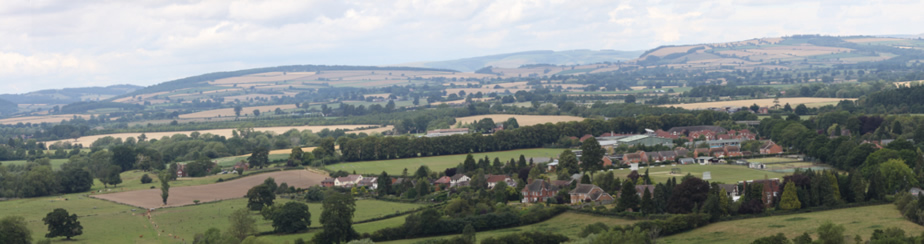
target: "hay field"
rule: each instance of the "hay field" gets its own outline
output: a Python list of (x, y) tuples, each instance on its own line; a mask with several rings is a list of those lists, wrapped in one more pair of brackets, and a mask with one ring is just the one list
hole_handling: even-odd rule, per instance
[[(328, 126), (294, 126), (272, 127), (258, 127), (253, 129), (256, 131), (269, 131), (277, 134), (281, 134), (289, 130), (294, 129), (301, 131), (304, 130), (309, 130), (316, 132), (326, 129), (334, 130), (337, 129), (355, 129), (361, 127), (368, 127), (377, 125), (332, 125)], [(213, 129), (211, 130), (187, 131), (161, 132), (145, 132), (144, 134), (151, 139), (159, 139), (163, 137), (169, 137), (176, 134), (183, 134), (188, 135), (195, 131), (201, 134), (209, 133), (215, 135), (228, 137), (232, 137), (232, 131), (237, 129)], [(118, 133), (116, 134), (110, 134), (87, 136), (74, 139), (68, 139), (45, 142), (51, 144), (58, 142), (64, 142), (79, 143), (87, 147), (100, 138), (110, 136), (116, 138), (120, 138), (124, 140), (129, 137), (137, 137), (143, 133)], [(394, 128), (391, 125), (384, 127), (353, 131), (349, 133), (380, 133)]]
[(38, 116), (16, 117), (12, 118), (0, 119), (0, 124), (13, 125), (19, 123), (31, 123), (35, 124), (40, 123), (58, 123), (65, 119), (69, 120), (74, 118), (76, 116), (81, 118), (88, 119), (91, 115), (75, 114), (62, 114), (58, 115)]
[(457, 123), (454, 125), (459, 126), (463, 124), (469, 124), (487, 118), (491, 118), (495, 123), (499, 123), (505, 121), (511, 117), (515, 118), (520, 126), (529, 126), (538, 124), (577, 121), (583, 121), (585, 118), (573, 116), (562, 116), (540, 115), (524, 115), (502, 114), (491, 114), (489, 115), (481, 115), (462, 117), (456, 118)]
[[(206, 118), (223, 117), (235, 117), (234, 108), (226, 108), (222, 109), (219, 109), (203, 111), (192, 113), (179, 115), (180, 119)], [(253, 107), (243, 107), (241, 111), (241, 116), (244, 116), (246, 113), (249, 117), (253, 115), (253, 110), (257, 109), (261, 111), (261, 114), (268, 113), (272, 113), (277, 107), (284, 110), (297, 108), (294, 104), (283, 104), (281, 105), (255, 106)]]
[(817, 239), (816, 228), (826, 221), (830, 221), (836, 224), (843, 225), (846, 229), (844, 233), (851, 236), (860, 235), (863, 239), (868, 240), (875, 229), (884, 229), (892, 227), (903, 229), (907, 234), (916, 235), (924, 231), (924, 227), (911, 222), (904, 219), (893, 204), (879, 205), (797, 214), (747, 219), (714, 223), (689, 231), (661, 238), (658, 243), (749, 243), (758, 238), (782, 233), (791, 239), (807, 231), (813, 239)]
[[(753, 104), (764, 107), (764, 106), (769, 107), (774, 105), (774, 99), (750, 99), (748, 100), (736, 100), (728, 101), (708, 102), (694, 103), (659, 105), (663, 107), (676, 107), (688, 109), (705, 109), (710, 108), (733, 107), (751, 106)], [(803, 97), (793, 97), (789, 98), (780, 98), (779, 103), (781, 106), (787, 103), (794, 107), (800, 104), (806, 104), (806, 106), (815, 103), (828, 103), (832, 102), (836, 103), (842, 100), (857, 100), (850, 98), (825, 98)]]

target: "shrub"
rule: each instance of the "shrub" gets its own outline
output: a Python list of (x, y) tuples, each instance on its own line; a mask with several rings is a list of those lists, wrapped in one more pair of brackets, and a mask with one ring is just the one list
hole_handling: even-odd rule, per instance
[(141, 178), (141, 180), (140, 178), (142, 184), (147, 184), (152, 182), (152, 178), (147, 175), (149, 174), (144, 174)]

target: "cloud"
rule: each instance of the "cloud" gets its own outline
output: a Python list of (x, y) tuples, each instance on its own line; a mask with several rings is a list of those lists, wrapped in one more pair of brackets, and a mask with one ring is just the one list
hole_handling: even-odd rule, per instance
[(275, 65), (302, 64), (333, 64), (384, 65), (426, 60), (443, 60), (518, 51), (588, 49), (642, 50), (664, 45), (732, 41), (762, 37), (810, 33), (842, 35), (865, 34), (913, 34), (922, 32), (908, 24), (924, 22), (919, 10), (924, 8), (924, 1), (888, 1), (884, 2), (824, 0), (808, 1), (785, 0), (781, 1), (626, 1), (511, 0), (507, 1), (473, 0), (428, 1), (424, 0), (364, 1), (356, 0), (334, 1), (309, 0), (301, 1), (215, 0), (167, 1), (29, 1), (0, 4), (0, 81), (0, 90), (22, 92), (59, 86), (75, 86), (129, 83), (144, 85), (210, 72)]

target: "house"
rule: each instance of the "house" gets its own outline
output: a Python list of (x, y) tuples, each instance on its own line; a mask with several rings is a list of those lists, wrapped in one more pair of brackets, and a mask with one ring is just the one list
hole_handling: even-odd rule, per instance
[(541, 179), (536, 179), (538, 180), (534, 180), (525, 186), (521, 191), (521, 193), (523, 196), (522, 203), (528, 203), (545, 202), (548, 198), (553, 197), (558, 192), (558, 187), (548, 182)]
[(467, 186), (469, 181), (471, 180), (471, 178), (463, 174), (457, 174), (450, 177), (450, 186), (453, 187)]
[(451, 181), (451, 177), (447, 176), (444, 176), (434, 181), (433, 184), (442, 185), (450, 185)]
[(698, 140), (700, 139), (711, 140), (715, 140), (717, 135), (717, 133), (713, 131), (709, 130), (704, 130), (702, 131), (698, 131), (690, 132), (688, 137), (690, 141)]
[(702, 131), (711, 131), (719, 133), (723, 133), (727, 132), (727, 130), (719, 126), (713, 126), (703, 125), (701, 126), (687, 126), (673, 127), (667, 131), (671, 133), (688, 134), (691, 132)]
[(577, 204), (585, 202), (591, 202), (603, 205), (612, 203), (615, 199), (601, 188), (592, 184), (578, 184), (575, 188), (569, 192), (571, 200), (571, 204)]
[(709, 151), (709, 155), (713, 157), (722, 157), (725, 155), (725, 151), (723, 147), (722, 149), (721, 147), (719, 148), (710, 148)]
[(636, 185), (635, 187), (636, 191), (640, 198), (641, 197), (642, 197), (644, 193), (644, 191), (648, 191), (651, 196), (654, 196), (655, 185)]
[(660, 151), (656, 153), (660, 156), (658, 161), (675, 161), (677, 157), (677, 153), (674, 151)]
[(767, 142), (763, 144), (760, 148), (760, 154), (777, 154), (782, 153), (783, 150), (782, 147), (776, 144), (772, 141), (767, 140)]
[(738, 188), (736, 184), (718, 184), (718, 186), (722, 189), (724, 189), (728, 197), (736, 201), (739, 197), (739, 195)]
[(740, 147), (736, 146), (728, 146), (724, 147), (725, 154), (723, 155), (726, 157), (737, 157), (744, 156), (740, 149)]
[(177, 173), (176, 171), (177, 177), (183, 177), (187, 176), (186, 169), (185, 171), (186, 165), (184, 164), (177, 164)]
[(623, 155), (623, 158), (622, 163), (626, 164), (637, 163), (646, 162), (649, 158), (646, 152), (642, 151), (638, 151), (635, 153), (628, 153)]
[(693, 150), (695, 151), (694, 152), (693, 156), (696, 157), (702, 156), (706, 156), (710, 155), (710, 149), (708, 148), (697, 148)]
[(486, 175), (486, 180), (488, 184), (488, 188), (493, 189), (497, 183), (502, 182), (504, 182), (509, 186), (515, 187), (517, 182), (510, 177), (506, 175)]
[(714, 159), (716, 158), (705, 156), (701, 157), (697, 157), (695, 158), (695, 162), (700, 164), (703, 165), (710, 163), (712, 163), (717, 160)]
[(686, 158), (681, 158), (677, 161), (681, 164), (692, 164), (696, 162), (697, 161), (693, 158), (688, 158), (688, 157)]
[(325, 178), (321, 183), (323, 187), (330, 187), (334, 186), (334, 184), (335, 180), (332, 178)]
[(917, 196), (919, 197), (923, 192), (924, 194), (924, 190), (920, 189), (922, 188), (915, 187), (912, 187), (909, 191), (909, 193), (913, 196)]
[(551, 172), (553, 171), (557, 168), (559, 164), (559, 160), (558, 159), (554, 159), (552, 162), (547, 164), (548, 169), (546, 170)]
[(245, 170), (249, 170), (249, 165), (248, 163), (244, 161), (241, 161), (239, 162), (233, 166), (233, 169), (238, 170), (242, 169)]
[(602, 163), (603, 167), (607, 167), (613, 165), (613, 163), (611, 159), (609, 157), (605, 156), (602, 159)]
[(757, 112), (760, 114), (768, 114), (769, 112), (769, 108), (767, 107), (760, 107)]
[(351, 186), (356, 185), (364, 178), (360, 175), (347, 175), (349, 176), (341, 177), (337, 177), (334, 181), (334, 186), (349, 187), (353, 187)]
[(773, 203), (774, 198), (780, 196), (780, 180), (777, 178), (771, 178), (773, 179), (755, 180), (751, 180), (743, 182), (745, 189), (748, 187), (748, 184), (762, 184), (763, 188), (761, 198), (763, 203), (768, 207)]
[(373, 190), (377, 189), (378, 184), (377, 179), (378, 181), (377, 177), (365, 177), (357, 183), (356, 186), (365, 187), (366, 187)]
[(573, 180), (555, 180), (551, 181), (551, 184), (559, 188), (569, 187), (572, 182), (575, 182), (575, 180), (571, 179)]

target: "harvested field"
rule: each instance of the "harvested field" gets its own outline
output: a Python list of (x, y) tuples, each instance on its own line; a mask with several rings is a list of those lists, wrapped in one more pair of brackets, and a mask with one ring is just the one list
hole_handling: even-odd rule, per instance
[(74, 114), (60, 114), (62, 115), (39, 116), (17, 117), (4, 119), (0, 120), (0, 124), (4, 124), (11, 125), (19, 123), (31, 123), (35, 124), (40, 123), (58, 123), (65, 119), (69, 120), (74, 118), (74, 116), (80, 117), (86, 119), (90, 118), (90, 115)]
[[(678, 107), (688, 109), (704, 109), (711, 108), (736, 107), (749, 106), (753, 104), (769, 107), (774, 105), (773, 100), (775, 99), (752, 99), (748, 100), (737, 100), (727, 101), (709, 102), (695, 103), (659, 105), (663, 107)], [(779, 98), (779, 105), (784, 105), (787, 103), (794, 107), (800, 104), (806, 104), (806, 106), (815, 103), (821, 103), (838, 102), (842, 100), (857, 100), (850, 98), (825, 98), (803, 97), (795, 97), (791, 98)]]
[[(225, 108), (223, 109), (219, 109), (203, 111), (192, 113), (179, 115), (180, 119), (202, 118), (227, 117), (235, 117), (234, 108)], [(281, 105), (255, 106), (256, 107), (243, 107), (241, 111), (241, 117), (245, 114), (252, 115), (254, 109), (259, 109), (263, 113), (272, 113), (277, 107), (284, 110), (297, 108), (294, 104), (283, 104)]]
[(559, 116), (537, 115), (524, 115), (502, 114), (491, 114), (489, 115), (480, 115), (456, 118), (456, 126), (476, 122), (485, 118), (491, 118), (495, 123), (499, 123), (505, 121), (511, 117), (516, 118), (517, 122), (520, 126), (529, 126), (538, 124), (563, 122), (574, 121), (583, 121), (584, 118), (573, 116)]
[(290, 186), (301, 188), (317, 185), (327, 176), (305, 170), (292, 170), (269, 173), (259, 174), (238, 179), (214, 184), (180, 187), (171, 188), (166, 206), (162, 204), (161, 189), (150, 189), (108, 194), (94, 195), (92, 197), (145, 208), (175, 207), (195, 204), (193, 200), (200, 200), (200, 202), (209, 202), (243, 197), (250, 188), (263, 183), (266, 178), (273, 177), (277, 184), (286, 183)]
[[(301, 130), (309, 130), (316, 132), (326, 129), (334, 130), (337, 129), (354, 129), (364, 127), (377, 126), (375, 125), (333, 125), (331, 126), (299, 126), (277, 127), (262, 127), (254, 128), (255, 131), (269, 131), (280, 134), (292, 129)], [(201, 134), (211, 133), (210, 134), (228, 137), (232, 137), (232, 131), (237, 129), (214, 129), (212, 130), (188, 131), (162, 132), (150, 132), (144, 133), (147, 138), (155, 139), (159, 139), (166, 136), (168, 137), (177, 134), (184, 134), (188, 135), (195, 131)], [(117, 134), (110, 134), (87, 136), (74, 139), (69, 139), (46, 142), (50, 144), (58, 142), (67, 142), (83, 144), (85, 147), (89, 147), (94, 141), (107, 136), (111, 136), (115, 138), (121, 138), (124, 140), (129, 137), (137, 137), (143, 133), (119, 133)], [(379, 133), (383, 131), (392, 130), (392, 126), (352, 131), (349, 133)]]

